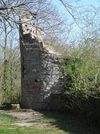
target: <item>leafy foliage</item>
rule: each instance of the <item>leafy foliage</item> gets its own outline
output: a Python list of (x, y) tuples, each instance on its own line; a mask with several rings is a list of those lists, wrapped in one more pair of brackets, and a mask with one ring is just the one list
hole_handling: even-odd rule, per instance
[(7, 51), (7, 60), (3, 62), (2, 60), (0, 63), (1, 68), (2, 66), (1, 75), (1, 81), (0, 79), (1, 85), (0, 84), (1, 88), (0, 89), (3, 97), (2, 98), (0, 101), (2, 102), (0, 103), (5, 102), (12, 102), (12, 100), (14, 104), (15, 103), (17, 102), (17, 104), (20, 100), (20, 61), (19, 56), (18, 58), (14, 49), (6, 48), (10, 51)]
[[(81, 47), (74, 49), (74, 50), (71, 56), (65, 58), (63, 63), (62, 66), (64, 69), (67, 75), (65, 87), (65, 92), (66, 100), (65, 105), (68, 109), (73, 110), (75, 111), (73, 112), (80, 112), (90, 115), (95, 118), (95, 116), (97, 120), (99, 116), (100, 117), (98, 113), (99, 113), (100, 109), (99, 107), (100, 99), (100, 52), (100, 47), (97, 40), (96, 39), (94, 43), (93, 42), (90, 38), (89, 40), (83, 43)], [(95, 45), (93, 44), (95, 43)], [(95, 110), (94, 108), (95, 106)]]

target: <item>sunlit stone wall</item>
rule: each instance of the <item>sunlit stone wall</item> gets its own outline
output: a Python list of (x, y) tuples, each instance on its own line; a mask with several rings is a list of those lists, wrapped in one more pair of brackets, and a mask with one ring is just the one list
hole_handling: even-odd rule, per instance
[[(20, 26), (20, 38), (21, 58), (21, 85), (22, 91), (21, 104), (22, 108), (41, 109), (50, 109), (52, 106), (54, 102), (52, 100), (51, 102), (51, 97), (53, 94), (60, 95), (63, 90), (64, 79), (64, 75), (63, 71), (59, 68), (59, 62), (60, 60), (58, 55), (52, 51), (51, 51), (47, 48), (49, 47), (45, 45), (44, 46), (42, 34), (43, 36), (43, 31), (39, 28), (35, 27), (29, 20), (28, 16), (23, 16), (21, 19), (22, 24)], [(57, 108), (54, 105), (55, 109)]]

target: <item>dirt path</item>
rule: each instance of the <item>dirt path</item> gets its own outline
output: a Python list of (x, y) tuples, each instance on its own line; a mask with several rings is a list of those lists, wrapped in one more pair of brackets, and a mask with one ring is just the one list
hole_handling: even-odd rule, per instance
[(6, 114), (11, 115), (17, 118), (21, 121), (27, 122), (36, 121), (38, 118), (39, 120), (40, 114), (40, 113), (33, 111), (29, 111), (25, 112), (10, 112)]
[(88, 127), (87, 124), (82, 123), (82, 121), (81, 120), (77, 120), (76, 117), (75, 117), (71, 115), (64, 115), (57, 113), (43, 113), (42, 115), (42, 113), (30, 110), (17, 112), (13, 111), (4, 111), (0, 110), (0, 114), (1, 113), (5, 114), (10, 115), (17, 118), (17, 120), (11, 124), (10, 125), (11, 130), (13, 128), (26, 128), (34, 130), (35, 128), (35, 130), (39, 130), (41, 133), (41, 129), (43, 132), (45, 128), (46, 131), (46, 129), (51, 131), (54, 134), (54, 132), (58, 132), (60, 134), (60, 132), (62, 133), (79, 134), (100, 134), (100, 129), (95, 127), (94, 126), (94, 125), (89, 123)]
[(33, 125), (34, 124), (39, 123), (42, 117), (42, 114), (38, 112), (30, 110), (28, 110), (24, 112), (20, 112), (8, 111), (0, 111), (0, 113), (4, 113), (8, 115), (10, 115), (17, 118), (17, 120), (13, 125), (20, 127), (29, 127)]
[(32, 126), (41, 120), (41, 114), (37, 112), (33, 111), (28, 111), (24, 112), (11, 112), (7, 114), (14, 116), (12, 117), (17, 117), (18, 121), (12, 125), (14, 125), (20, 127), (28, 127)]

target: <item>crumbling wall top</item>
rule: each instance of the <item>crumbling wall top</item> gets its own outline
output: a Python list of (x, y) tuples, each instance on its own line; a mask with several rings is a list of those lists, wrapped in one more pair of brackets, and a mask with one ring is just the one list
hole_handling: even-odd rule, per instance
[(31, 21), (34, 19), (28, 14), (23, 14), (21, 17), (22, 28), (23, 34), (23, 35), (30, 34), (31, 38), (34, 39), (38, 40), (38, 41), (43, 43), (43, 39), (44, 33), (42, 29), (42, 28), (39, 27)]

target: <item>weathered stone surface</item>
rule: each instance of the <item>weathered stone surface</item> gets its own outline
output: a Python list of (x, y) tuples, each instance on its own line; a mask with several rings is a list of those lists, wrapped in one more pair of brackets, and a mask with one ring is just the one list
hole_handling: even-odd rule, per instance
[[(25, 20), (21, 20), (25, 23), (20, 26), (20, 39), (21, 57), (21, 65), (22, 79), (21, 77), (22, 93), (21, 105), (23, 108), (42, 109), (50, 109), (50, 98), (51, 94), (60, 94), (62, 91), (64, 76), (63, 72), (59, 67), (59, 60), (58, 56), (54, 53), (48, 50), (43, 43), (43, 42), (40, 35), (38, 36), (36, 33), (37, 27), (36, 29), (29, 23), (26, 27), (25, 22)], [(39, 35), (40, 33), (40, 28), (39, 30)]]

